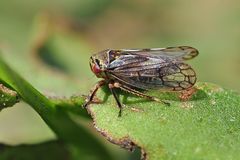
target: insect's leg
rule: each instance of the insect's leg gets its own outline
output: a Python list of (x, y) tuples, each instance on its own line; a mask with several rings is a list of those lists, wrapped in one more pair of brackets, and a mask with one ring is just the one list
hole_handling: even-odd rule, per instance
[(96, 94), (97, 90), (103, 86), (106, 82), (105, 80), (100, 80), (102, 81), (97, 82), (93, 88), (94, 89), (91, 89), (90, 93), (87, 97), (83, 106), (85, 108), (86, 108), (88, 104), (92, 102), (93, 99)]
[(119, 108), (119, 112), (118, 117), (121, 117), (122, 113), (122, 105), (119, 100), (117, 95), (114, 89), (116, 86), (115, 85), (110, 83), (109, 86), (109, 88), (114, 97), (114, 98), (116, 101)]
[(123, 85), (118, 87), (125, 91), (137, 96), (145, 98), (150, 100), (159, 102), (163, 103), (167, 105), (171, 105), (170, 104), (169, 102), (166, 102), (155, 97), (147, 95), (143, 93), (129, 87), (125, 85)]

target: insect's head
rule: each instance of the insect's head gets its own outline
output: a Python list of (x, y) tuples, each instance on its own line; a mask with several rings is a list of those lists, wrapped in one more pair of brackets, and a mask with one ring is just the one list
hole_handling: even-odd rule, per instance
[(105, 71), (107, 64), (108, 64), (107, 59), (108, 59), (107, 56), (108, 51), (106, 50), (100, 52), (96, 54), (95, 54), (90, 57), (90, 67), (92, 71), (96, 76), (100, 78), (104, 78), (106, 76), (104, 71)]

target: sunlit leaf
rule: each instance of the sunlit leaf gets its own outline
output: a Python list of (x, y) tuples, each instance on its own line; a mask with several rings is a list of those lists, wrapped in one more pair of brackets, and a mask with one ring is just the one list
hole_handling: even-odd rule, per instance
[[(128, 149), (132, 150), (136, 147), (142, 148), (142, 158), (150, 160), (169, 159), (217, 159), (221, 160), (230, 159), (238, 159), (240, 155), (239, 149), (240, 145), (240, 96), (231, 90), (227, 90), (215, 85), (207, 83), (197, 83), (197, 92), (189, 101), (181, 102), (176, 94), (172, 93), (151, 93), (157, 96), (170, 101), (171, 105), (169, 106), (155, 102), (148, 102), (140, 98), (127, 95), (121, 96), (125, 105), (123, 112), (122, 117), (118, 117), (118, 109), (112, 95), (108, 96), (104, 91), (98, 94), (98, 98), (108, 98), (101, 104), (90, 105), (89, 109), (94, 120), (94, 124), (96, 129), (111, 142)], [(123, 92), (118, 92), (122, 94)]]

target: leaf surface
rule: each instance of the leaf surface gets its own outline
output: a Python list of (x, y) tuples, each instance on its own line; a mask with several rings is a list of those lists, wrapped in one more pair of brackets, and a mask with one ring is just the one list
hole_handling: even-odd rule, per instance
[(207, 83), (197, 83), (197, 91), (189, 101), (183, 102), (180, 101), (177, 93), (164, 93), (154, 92), (148, 93), (163, 99), (168, 99), (172, 105), (168, 106), (155, 102), (150, 102), (134, 96), (128, 95), (120, 91), (117, 93), (124, 94), (119, 97), (125, 105), (123, 112), (122, 117), (118, 117), (118, 109), (112, 95), (107, 94), (110, 92), (104, 90), (98, 94), (98, 98), (106, 98), (102, 104), (97, 104), (91, 105), (88, 109), (94, 120), (95, 128), (110, 141), (123, 147), (132, 150), (137, 146), (142, 149), (142, 158), (150, 160), (168, 159), (222, 159), (238, 159), (240, 155), (239, 149), (240, 145), (240, 98), (238, 94), (230, 90), (226, 90), (218, 86)]

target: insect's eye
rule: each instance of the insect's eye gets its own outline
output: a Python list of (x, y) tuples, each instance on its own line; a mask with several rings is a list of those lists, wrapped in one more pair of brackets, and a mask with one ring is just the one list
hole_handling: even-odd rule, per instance
[(96, 74), (101, 72), (101, 70), (98, 64), (93, 64), (92, 67), (92, 71)]
[(95, 59), (91, 57), (91, 59), (90, 66), (93, 73), (97, 74), (101, 72), (100, 63), (99, 59)]

